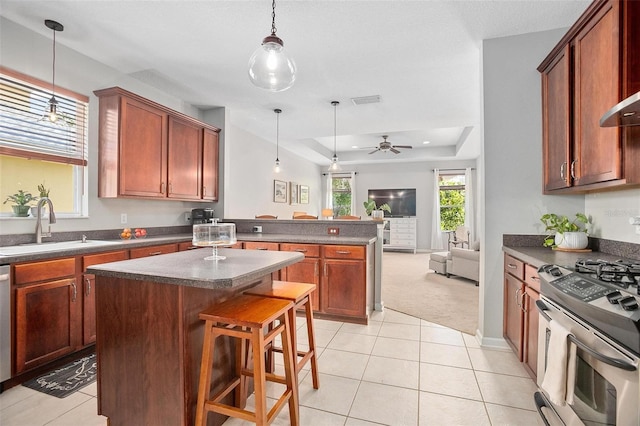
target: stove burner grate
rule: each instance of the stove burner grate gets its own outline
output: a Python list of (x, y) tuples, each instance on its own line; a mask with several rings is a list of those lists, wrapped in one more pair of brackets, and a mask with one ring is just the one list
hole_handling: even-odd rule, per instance
[(581, 259), (575, 262), (575, 271), (594, 275), (598, 280), (610, 283), (626, 289), (631, 285), (640, 285), (640, 264), (625, 261), (621, 260), (611, 261), (587, 259)]

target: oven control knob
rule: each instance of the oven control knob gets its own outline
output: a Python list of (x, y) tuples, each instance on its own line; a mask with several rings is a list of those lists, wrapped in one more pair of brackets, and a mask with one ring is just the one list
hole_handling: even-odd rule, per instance
[(628, 296), (619, 300), (618, 302), (623, 309), (629, 311), (638, 309), (638, 304), (636, 300), (633, 296)]
[(606, 296), (608, 300), (611, 304), (618, 304), (619, 302), (623, 297), (623, 296), (620, 291), (616, 290), (607, 294)]

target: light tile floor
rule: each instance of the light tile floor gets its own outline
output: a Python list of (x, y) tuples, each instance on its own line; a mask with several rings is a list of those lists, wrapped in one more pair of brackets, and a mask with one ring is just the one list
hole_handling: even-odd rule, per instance
[[(480, 348), (475, 337), (388, 309), (373, 314), (367, 326), (315, 319), (321, 389), (314, 390), (307, 365), (300, 378), (300, 407), (301, 425), (319, 426), (412, 425), (538, 425), (538, 418), (533, 402), (534, 383), (512, 353)], [(92, 384), (62, 400), (21, 386), (6, 390), (0, 397), (0, 425), (5, 426), (106, 426), (106, 418), (96, 415), (96, 385)], [(307, 342), (304, 318), (298, 318), (297, 325), (301, 346)], [(276, 425), (289, 425), (288, 411), (285, 407), (275, 421)], [(230, 426), (250, 424), (230, 418), (225, 424)], [(279, 385), (268, 385), (269, 396), (276, 396)]]

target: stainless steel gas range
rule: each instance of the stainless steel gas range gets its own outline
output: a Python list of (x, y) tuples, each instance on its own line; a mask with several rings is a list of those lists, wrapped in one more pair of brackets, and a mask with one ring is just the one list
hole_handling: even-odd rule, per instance
[[(536, 304), (540, 314), (539, 328), (538, 385), (540, 390), (533, 396), (544, 424), (585, 425), (605, 425), (640, 426), (640, 374), (638, 369), (640, 358), (640, 263), (621, 261), (611, 262), (584, 258), (571, 267), (562, 267), (555, 265), (545, 265), (540, 268), (541, 298)], [(550, 353), (549, 348), (552, 344), (552, 330), (562, 330), (562, 342), (567, 345), (567, 354), (559, 361), (555, 349)], [(548, 383), (558, 380), (566, 385), (559, 396), (556, 388), (551, 389)], [(552, 370), (554, 374), (543, 387), (545, 375), (551, 375)], [(557, 365), (563, 366), (558, 376)]]

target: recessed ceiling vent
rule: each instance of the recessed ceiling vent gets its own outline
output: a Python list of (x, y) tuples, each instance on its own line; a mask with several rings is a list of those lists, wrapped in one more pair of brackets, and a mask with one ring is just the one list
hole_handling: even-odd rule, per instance
[(381, 102), (381, 96), (379, 95), (370, 95), (372, 96), (367, 96), (361, 97), (351, 98), (352, 103), (355, 105), (361, 105)]

